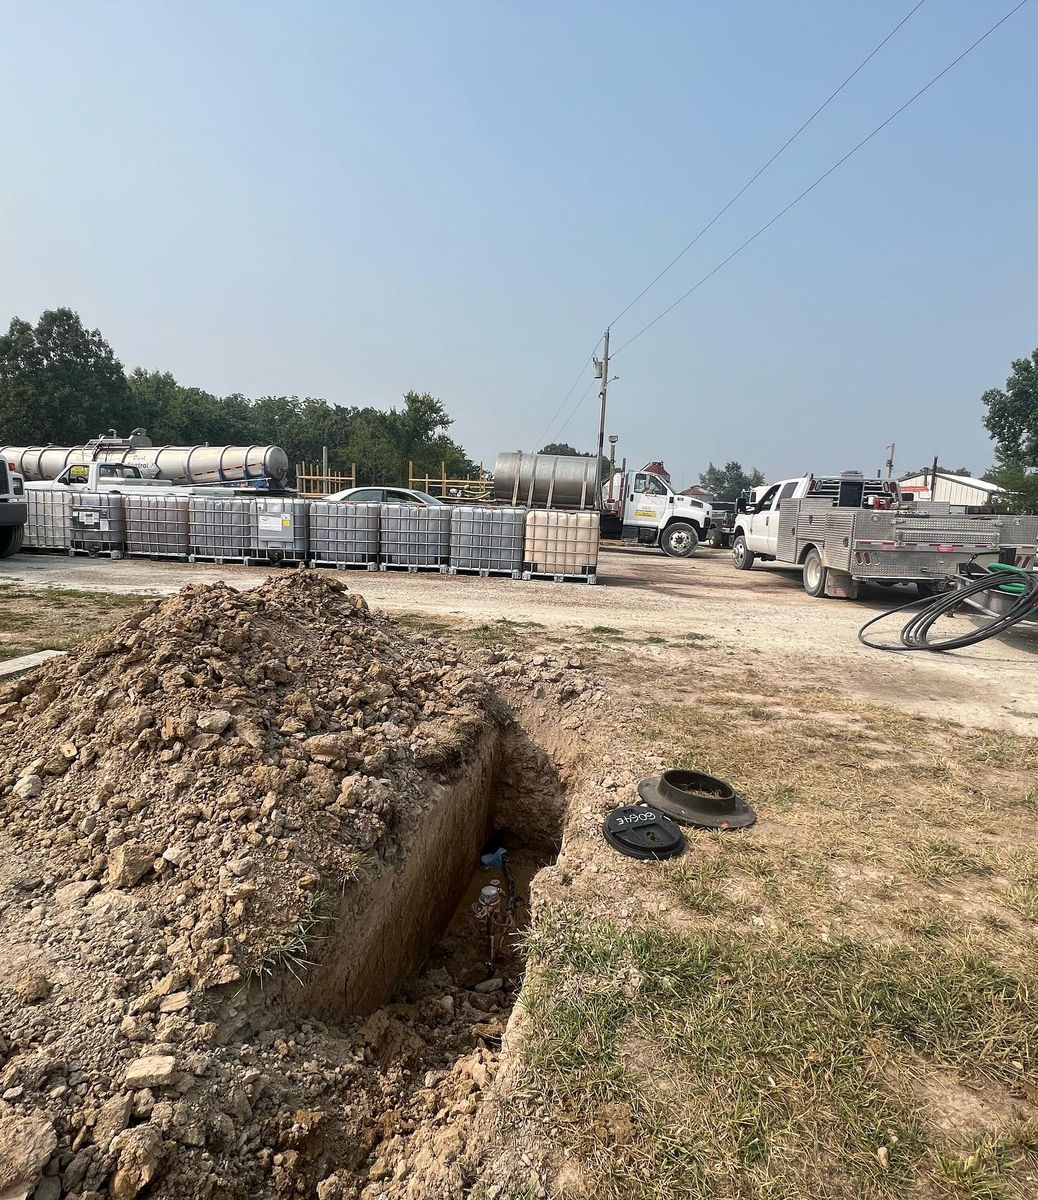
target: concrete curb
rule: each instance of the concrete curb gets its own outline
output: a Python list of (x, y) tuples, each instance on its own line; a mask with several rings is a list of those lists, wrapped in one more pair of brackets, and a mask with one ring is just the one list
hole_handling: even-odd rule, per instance
[(6, 681), (36, 668), (42, 665), (54, 657), (65, 656), (66, 651), (56, 650), (44, 650), (35, 653), (11, 659), (0, 661), (0, 681)]

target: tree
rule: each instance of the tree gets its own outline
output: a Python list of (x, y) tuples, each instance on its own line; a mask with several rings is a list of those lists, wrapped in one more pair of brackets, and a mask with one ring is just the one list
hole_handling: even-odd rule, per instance
[(1005, 389), (991, 388), (983, 394), (982, 401), (987, 408), (984, 423), (995, 444), (996, 465), (983, 477), (1007, 489), (1012, 496), (1005, 502), (1029, 512), (1038, 511), (1038, 387), (1038, 348), (1029, 357), (1013, 360)]
[(711, 461), (699, 477), (700, 485), (718, 502), (733, 502), (742, 492), (765, 483), (765, 476), (757, 469), (753, 469), (747, 474), (737, 461), (730, 461), (722, 467), (717, 467)]
[(111, 427), (132, 423), (132, 396), (123, 368), (98, 330), (86, 331), (78, 315), (67, 307), (43, 312), (35, 327), (20, 318), (12, 319), (7, 334), (0, 336), (0, 424), (5, 442), (76, 444), (103, 433)]
[(291, 463), (320, 460), (323, 448), (328, 447), (330, 467), (339, 471), (356, 462), (358, 482), (366, 484), (406, 484), (410, 461), (420, 475), (470, 476), (475, 468), (464, 449), (448, 435), (453, 422), (442, 401), (427, 393), (407, 392), (402, 406), (388, 409), (335, 406), (322, 398), (270, 394), (252, 399), (236, 393), (223, 397), (179, 383), (170, 372), (137, 368), (128, 376), (98, 331), (87, 332), (73, 310), (65, 308), (44, 313), (36, 326), (14, 317), (6, 335), (0, 336), (0, 442), (78, 444), (114, 428), (124, 436), (140, 426), (156, 444), (277, 444), (284, 447)]
[(1038, 348), (1029, 357), (1013, 361), (1005, 389), (993, 388), (983, 393), (982, 400), (987, 409), (984, 422), (995, 444), (996, 457), (1003, 466), (1032, 467), (1038, 466)]

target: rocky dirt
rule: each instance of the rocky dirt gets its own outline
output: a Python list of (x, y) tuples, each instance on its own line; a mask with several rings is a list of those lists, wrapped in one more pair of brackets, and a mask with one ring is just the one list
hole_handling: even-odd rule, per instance
[[(465, 1185), (469, 1128), (496, 1067), (502, 1033), (521, 977), (521, 962), (507, 952), (495, 973), (469, 948), (465, 921), (434, 949), (426, 972), (374, 1015), (333, 1028), (292, 1013), (292, 1001), (327, 939), (341, 898), (370, 872), (392, 871), (405, 855), (429, 787), (461, 769), (491, 721), (509, 738), (509, 710), (491, 695), (491, 683), (533, 685), (539, 703), (583, 709), (597, 697), (577, 663), (486, 652), (474, 671), (456, 647), (396, 629), (328, 574), (299, 571), (243, 593), (222, 585), (187, 588), (0, 692), (0, 735), (6, 748), (0, 783), (0, 1196), (11, 1198), (174, 1196), (419, 1196)], [(498, 790), (516, 790), (506, 770)]]

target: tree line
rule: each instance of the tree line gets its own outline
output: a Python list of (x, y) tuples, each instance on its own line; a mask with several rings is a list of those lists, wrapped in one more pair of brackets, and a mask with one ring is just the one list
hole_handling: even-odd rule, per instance
[(388, 409), (334, 405), (321, 398), (279, 394), (251, 398), (237, 393), (220, 397), (201, 388), (181, 385), (170, 372), (139, 368), (127, 373), (100, 331), (85, 329), (78, 314), (67, 307), (44, 312), (35, 325), (16, 316), (0, 339), (0, 444), (79, 444), (115, 428), (121, 436), (143, 427), (155, 444), (278, 444), (286, 449), (291, 463), (321, 460), (322, 447), (328, 446), (331, 471), (341, 471), (356, 463), (358, 484), (381, 485), (406, 483), (411, 460), (418, 475), (439, 475), (443, 462), (449, 477), (468, 477), (476, 466), (448, 433), (453, 422), (442, 401), (426, 393), (407, 391), (400, 405)]

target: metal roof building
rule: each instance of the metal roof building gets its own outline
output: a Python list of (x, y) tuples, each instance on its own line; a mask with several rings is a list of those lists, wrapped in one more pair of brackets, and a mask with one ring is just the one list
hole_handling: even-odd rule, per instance
[(939, 469), (936, 473), (936, 485), (932, 488), (933, 472), (927, 471), (908, 476), (900, 481), (901, 492), (913, 494), (919, 500), (945, 501), (957, 505), (982, 506), (991, 504), (999, 496), (1005, 494), (1005, 490), (998, 485), (979, 478), (952, 474)]

